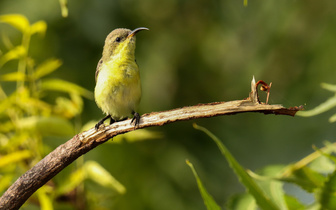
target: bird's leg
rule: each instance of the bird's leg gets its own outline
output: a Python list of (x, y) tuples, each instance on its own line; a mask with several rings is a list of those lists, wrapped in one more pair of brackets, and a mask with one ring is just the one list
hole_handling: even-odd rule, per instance
[(95, 125), (96, 130), (98, 130), (99, 126), (103, 124), (106, 119), (110, 118), (110, 123), (111, 125), (114, 121), (111, 116), (112, 115), (108, 115), (101, 120)]
[(138, 113), (134, 111), (131, 113), (134, 115), (131, 121), (131, 125), (134, 121), (134, 127), (138, 126), (140, 122), (140, 117), (139, 113)]
[(110, 115), (110, 125), (114, 123), (115, 122), (116, 122)]

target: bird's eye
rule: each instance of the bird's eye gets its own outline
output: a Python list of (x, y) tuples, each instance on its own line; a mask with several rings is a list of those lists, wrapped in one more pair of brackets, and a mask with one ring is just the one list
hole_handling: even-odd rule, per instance
[(120, 42), (122, 40), (120, 39), (122, 38), (118, 37), (116, 38), (116, 42)]

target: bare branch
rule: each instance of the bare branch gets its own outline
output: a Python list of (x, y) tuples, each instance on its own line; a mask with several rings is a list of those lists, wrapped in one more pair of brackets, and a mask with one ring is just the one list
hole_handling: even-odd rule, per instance
[(247, 99), (225, 102), (217, 102), (186, 107), (176, 109), (167, 111), (144, 114), (141, 118), (139, 126), (135, 127), (130, 124), (131, 120), (127, 120), (115, 123), (109, 126), (101, 126), (98, 131), (94, 128), (76, 135), (71, 139), (58, 147), (44, 158), (32, 168), (24, 174), (4, 193), (0, 199), (0, 209), (19, 209), (23, 204), (34, 192), (76, 159), (114, 136), (137, 129), (155, 126), (160, 126), (178, 121), (184, 121), (199, 118), (207, 118), (216, 116), (237, 114), (247, 112), (258, 112), (266, 114), (287, 115), (294, 116), (297, 111), (302, 110), (302, 106), (291, 108), (286, 108), (280, 105), (270, 105), (260, 103), (258, 96), (257, 87), (260, 83), (263, 85), (262, 90), (267, 91), (269, 96), (270, 85), (260, 81), (256, 84), (253, 77), (251, 85), (251, 91), (250, 95)]

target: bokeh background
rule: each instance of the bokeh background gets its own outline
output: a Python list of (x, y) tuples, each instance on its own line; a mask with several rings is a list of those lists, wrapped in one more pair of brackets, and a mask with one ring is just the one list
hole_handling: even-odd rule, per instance
[[(242, 99), (248, 97), (252, 77), (273, 83), (270, 98), (270, 104), (281, 104), (287, 107), (302, 105), (308, 110), (313, 108), (330, 97), (331, 93), (321, 89), (320, 82), (335, 84), (336, 78), (336, 22), (336, 1), (293, 1), (289, 0), (277, 1), (250, 0), (245, 7), (243, 1), (211, 0), (166, 0), (162, 1), (148, 0), (117, 0), (113, 1), (73, 0), (68, 1), (69, 17), (62, 18), (58, 0), (0, 0), (0, 15), (17, 13), (25, 15), (31, 23), (41, 20), (47, 21), (48, 29), (44, 38), (37, 37), (32, 39), (31, 52), (37, 62), (53, 57), (61, 59), (63, 63), (59, 70), (50, 76), (67, 80), (93, 91), (95, 84), (94, 76), (97, 63), (100, 58), (105, 38), (113, 29), (121, 27), (132, 29), (139, 27), (146, 27), (151, 29), (137, 34), (136, 59), (141, 71), (143, 94), (139, 112), (144, 113), (166, 110), (201, 103)], [(259, 169), (267, 165), (286, 164), (296, 161), (312, 152), (312, 145), (322, 146), (323, 140), (335, 140), (335, 125), (327, 122), (331, 112), (309, 118), (267, 115), (251, 113), (181, 122), (149, 129), (163, 134), (161, 138), (133, 143), (107, 144), (102, 145), (85, 155), (84, 160), (96, 160), (127, 188), (127, 194), (108, 196), (96, 202), (115, 209), (201, 209), (205, 208), (192, 173), (184, 160), (189, 159), (195, 167), (208, 190), (219, 204), (224, 206), (231, 196), (245, 191), (210, 137), (192, 128), (192, 123), (196, 123), (207, 128), (219, 137), (243, 166), (252, 170)], [(97, 121), (104, 116), (92, 100), (85, 99), (84, 110), (80, 118), (83, 125), (90, 121)], [(22, 37), (15, 30), (4, 24), (0, 24), (0, 31), (11, 35), (18, 43)], [(67, 139), (58, 138), (47, 143), (54, 146), (64, 143)], [(100, 188), (92, 182), (87, 182), (85, 188)], [(3, 82), (2, 86), (10, 91), (11, 85)], [(54, 179), (62, 177), (62, 173)]]

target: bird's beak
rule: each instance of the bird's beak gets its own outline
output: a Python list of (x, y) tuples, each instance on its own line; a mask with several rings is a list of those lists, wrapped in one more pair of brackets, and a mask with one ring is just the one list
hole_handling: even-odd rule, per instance
[(131, 38), (132, 37), (138, 32), (144, 30), (149, 30), (149, 29), (144, 27), (140, 27), (138, 28), (137, 28), (130, 32), (130, 33), (127, 37), (127, 38)]

